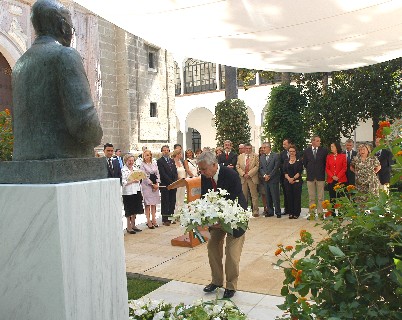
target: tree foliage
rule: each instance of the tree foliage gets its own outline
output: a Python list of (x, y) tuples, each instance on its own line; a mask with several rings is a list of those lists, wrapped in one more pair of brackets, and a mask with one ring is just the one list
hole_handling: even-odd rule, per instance
[(12, 161), (13, 143), (12, 120), (10, 112), (7, 108), (5, 110), (0, 112), (0, 161)]
[(231, 140), (234, 146), (236, 146), (241, 143), (246, 143), (251, 141), (251, 128), (249, 124), (249, 119), (246, 106), (243, 100), (237, 99), (231, 99), (219, 102), (215, 108), (216, 141), (218, 146), (223, 146), (223, 142), (226, 140)]
[(285, 138), (289, 138), (296, 146), (300, 151), (304, 148), (306, 137), (306, 131), (304, 127), (303, 120), (301, 113), (306, 103), (306, 99), (301, 94), (299, 89), (291, 85), (281, 85), (272, 89), (270, 98), (267, 104), (267, 112), (266, 112), (263, 126), (265, 135), (269, 136), (273, 142), (273, 149), (276, 151), (280, 151), (282, 147), (282, 142)]
[(343, 71), (332, 72), (330, 82), (325, 81), (328, 77), (327, 73), (300, 74), (297, 80), (298, 85), (307, 100), (308, 105), (304, 113), (304, 121), (309, 124), (309, 129), (311, 133), (320, 135), (324, 145), (335, 141), (339, 141), (341, 136), (350, 137), (360, 121), (373, 120), (373, 140), (380, 119), (391, 119), (400, 117), (402, 113), (401, 84), (402, 80), (401, 58), (390, 61), (366, 67)]

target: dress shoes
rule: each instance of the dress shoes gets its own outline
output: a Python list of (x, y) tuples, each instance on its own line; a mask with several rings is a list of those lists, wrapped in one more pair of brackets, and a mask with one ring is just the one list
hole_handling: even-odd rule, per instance
[(163, 225), (166, 226), (170, 226), (171, 223), (169, 222), (163, 222)]
[(278, 217), (276, 218), (281, 218), (281, 214), (280, 214), (276, 216)]
[[(203, 290), (205, 292), (209, 293), (215, 291), (216, 289), (222, 287), (217, 285), (216, 285), (212, 283), (210, 283), (210, 284), (206, 286)], [(225, 291), (226, 293), (226, 290)]]
[(265, 216), (266, 217), (271, 217), (275, 215), (272, 213), (268, 214), (270, 213), (266, 213)]
[(136, 234), (136, 231), (132, 230), (130, 230), (126, 229), (127, 233), (132, 234)]
[(236, 291), (235, 290), (225, 289), (223, 297), (225, 299), (229, 299), (233, 297)]

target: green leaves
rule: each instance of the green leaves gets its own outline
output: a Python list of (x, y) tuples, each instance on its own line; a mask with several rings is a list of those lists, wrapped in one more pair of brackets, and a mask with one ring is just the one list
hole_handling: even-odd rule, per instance
[(339, 257), (344, 257), (345, 255), (342, 251), (342, 250), (337, 247), (333, 246), (328, 246), (329, 249), (334, 256)]
[(215, 116), (216, 134), (217, 146), (223, 146), (223, 141), (228, 140), (232, 141), (234, 147), (237, 147), (241, 143), (246, 143), (251, 141), (251, 128), (249, 124), (249, 119), (246, 105), (243, 100), (237, 99), (231, 99), (219, 102), (215, 108)]

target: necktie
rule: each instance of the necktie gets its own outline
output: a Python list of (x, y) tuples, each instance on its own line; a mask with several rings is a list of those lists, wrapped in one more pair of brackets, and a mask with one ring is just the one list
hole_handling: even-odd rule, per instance
[(113, 172), (113, 168), (111, 158), (109, 158), (108, 161), (108, 166), (111, 172), (112, 170)]
[(317, 151), (315, 147), (313, 150), (313, 155), (315, 160), (316, 159), (316, 155)]
[(228, 160), (228, 154), (230, 153), (226, 152), (226, 160)]
[(211, 177), (211, 181), (213, 189), (215, 192), (217, 189), (217, 185), (214, 179), (212, 178)]
[(248, 154), (246, 158), (245, 173), (248, 174), (249, 170), (249, 163), (250, 161), (249, 156)]
[(350, 151), (347, 151), (347, 160), (349, 163), (351, 159), (350, 156)]

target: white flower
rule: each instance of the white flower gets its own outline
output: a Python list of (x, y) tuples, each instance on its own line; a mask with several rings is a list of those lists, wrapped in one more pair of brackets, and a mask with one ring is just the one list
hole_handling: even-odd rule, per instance
[(153, 320), (160, 320), (164, 319), (164, 316), (165, 312), (163, 311), (159, 311), (161, 312), (156, 313), (153, 318)]

